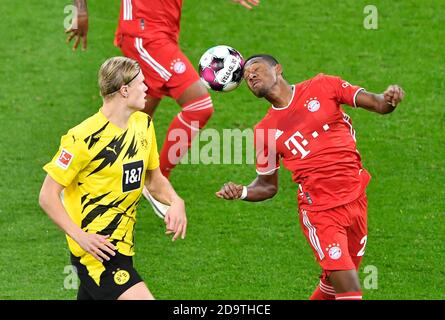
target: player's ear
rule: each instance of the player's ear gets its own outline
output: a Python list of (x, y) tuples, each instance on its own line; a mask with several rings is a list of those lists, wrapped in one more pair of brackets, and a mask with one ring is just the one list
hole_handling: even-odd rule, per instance
[(276, 66), (275, 64), (275, 70), (278, 75), (282, 75), (283, 72), (281, 64), (277, 64)]
[(128, 86), (125, 85), (121, 87), (120, 91), (121, 95), (125, 98), (128, 98), (129, 95), (128, 90)]

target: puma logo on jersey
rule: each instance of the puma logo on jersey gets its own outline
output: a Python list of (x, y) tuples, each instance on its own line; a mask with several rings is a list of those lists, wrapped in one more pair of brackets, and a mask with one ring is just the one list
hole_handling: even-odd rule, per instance
[(108, 146), (106, 147), (106, 151), (112, 151), (116, 156), (117, 154), (117, 153), (115, 149), (116, 149), (116, 145), (114, 145), (113, 148), (112, 148)]

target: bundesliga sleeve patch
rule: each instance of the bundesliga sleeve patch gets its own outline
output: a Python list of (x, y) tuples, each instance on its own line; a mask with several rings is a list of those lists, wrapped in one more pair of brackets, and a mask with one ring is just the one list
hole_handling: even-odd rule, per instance
[(56, 164), (63, 169), (67, 169), (72, 161), (72, 160), (74, 157), (75, 156), (63, 148), (60, 154), (60, 155), (56, 161)]

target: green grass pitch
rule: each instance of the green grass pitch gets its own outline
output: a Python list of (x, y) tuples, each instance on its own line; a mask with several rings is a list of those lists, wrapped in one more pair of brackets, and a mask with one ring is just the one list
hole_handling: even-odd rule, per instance
[[(373, 177), (368, 189), (369, 211), (369, 232), (367, 249), (360, 274), (362, 285), (369, 274), (363, 273), (363, 267), (376, 266), (378, 273), (377, 289), (363, 289), (365, 299), (445, 299), (444, 245), (445, 241), (445, 105), (441, 97), (444, 91), (445, 14), (442, 1), (373, 1), (378, 10), (378, 30), (368, 30), (363, 27), (364, 9), (369, 1), (266, 1), (250, 12), (226, 0), (203, 1), (185, 0), (182, 19), (181, 48), (196, 65), (201, 54), (209, 47), (219, 44), (229, 44), (247, 56), (257, 53), (271, 53), (283, 64), (285, 75), (290, 82), (299, 82), (320, 72), (338, 75), (373, 92), (382, 92), (388, 84), (398, 83), (406, 90), (406, 99), (393, 114), (381, 116), (362, 110), (346, 109), (353, 119), (364, 164)], [(68, 249), (63, 235), (38, 206), (38, 194), (45, 174), (41, 168), (55, 153), (61, 135), (97, 110), (101, 103), (96, 80), (97, 69), (106, 57), (121, 54), (112, 44), (119, 6), (118, 1), (90, 1), (89, 49), (85, 52), (71, 52), (63, 34), (64, 7), (69, 1), (32, 0), (28, 1), (7, 1), (11, 5), (3, 5), (0, 23), (0, 155), (0, 224), (1, 228), (0, 279), (0, 299), (75, 299), (76, 291), (64, 288), (64, 267), (69, 264)], [(157, 299), (308, 299), (318, 280), (319, 269), (298, 225), (295, 196), (296, 185), (291, 182), (290, 174), (280, 169), (280, 193), (273, 199), (262, 203), (228, 202), (217, 199), (213, 194), (227, 180), (248, 184), (255, 176), (254, 165), (181, 165), (172, 173), (172, 183), (187, 203), (189, 226), (186, 240), (173, 243), (164, 234), (164, 223), (155, 216), (145, 201), (140, 205), (137, 225), (135, 265)], [(267, 111), (267, 102), (255, 99), (244, 84), (234, 92), (225, 94), (212, 93), (216, 111), (208, 126), (221, 132), (226, 128), (251, 128)], [(171, 99), (165, 99), (159, 108), (155, 120), (159, 145), (163, 140), (167, 126), (179, 109)]]

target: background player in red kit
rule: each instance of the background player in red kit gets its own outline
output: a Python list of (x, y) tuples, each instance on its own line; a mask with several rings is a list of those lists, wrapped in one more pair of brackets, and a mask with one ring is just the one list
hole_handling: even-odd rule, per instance
[[(163, 96), (170, 96), (179, 104), (182, 110), (172, 121), (168, 130), (160, 155), (160, 169), (164, 176), (169, 177), (171, 171), (190, 147), (194, 136), (208, 121), (214, 111), (211, 98), (206, 88), (199, 80), (199, 76), (188, 59), (181, 50), (178, 44), (182, 4), (183, 0), (122, 0), (118, 27), (116, 32), (115, 45), (119, 47), (124, 55), (137, 61), (141, 67), (148, 86), (148, 97), (145, 110), (151, 117)], [(70, 28), (66, 32), (71, 33), (67, 40), (68, 42), (75, 38), (74, 51), (82, 40), (82, 48), (86, 50), (88, 25), (87, 0), (73, 0), (78, 10), (77, 28)], [(179, 145), (183, 140), (169, 139), (169, 134), (174, 130), (184, 130), (187, 134), (188, 140)], [(258, 5), (260, 0), (231, 0), (251, 10), (251, 5)], [(170, 147), (175, 145), (172, 154), (169, 154)]]
[(255, 139), (257, 159), (257, 177), (248, 187), (228, 182), (215, 194), (221, 198), (230, 200), (239, 198), (249, 201), (261, 201), (273, 197), (278, 189), (278, 171), (280, 158), (284, 166), (291, 171), (293, 180), (299, 184), (298, 196), (300, 223), (322, 269), (320, 282), (310, 299), (361, 299), (362, 295), (357, 272), (364, 252), (367, 240), (367, 202), (365, 190), (371, 176), (363, 167), (356, 146), (355, 133), (349, 116), (342, 111), (341, 104), (359, 107), (382, 114), (391, 113), (404, 97), (404, 91), (398, 85), (392, 85), (382, 94), (370, 93), (337, 77), (320, 74), (313, 78), (291, 86), (282, 76), (282, 66), (270, 55), (255, 55), (246, 60), (244, 71), (244, 78), (253, 94), (269, 101), (272, 105), (266, 115), (255, 127)]

